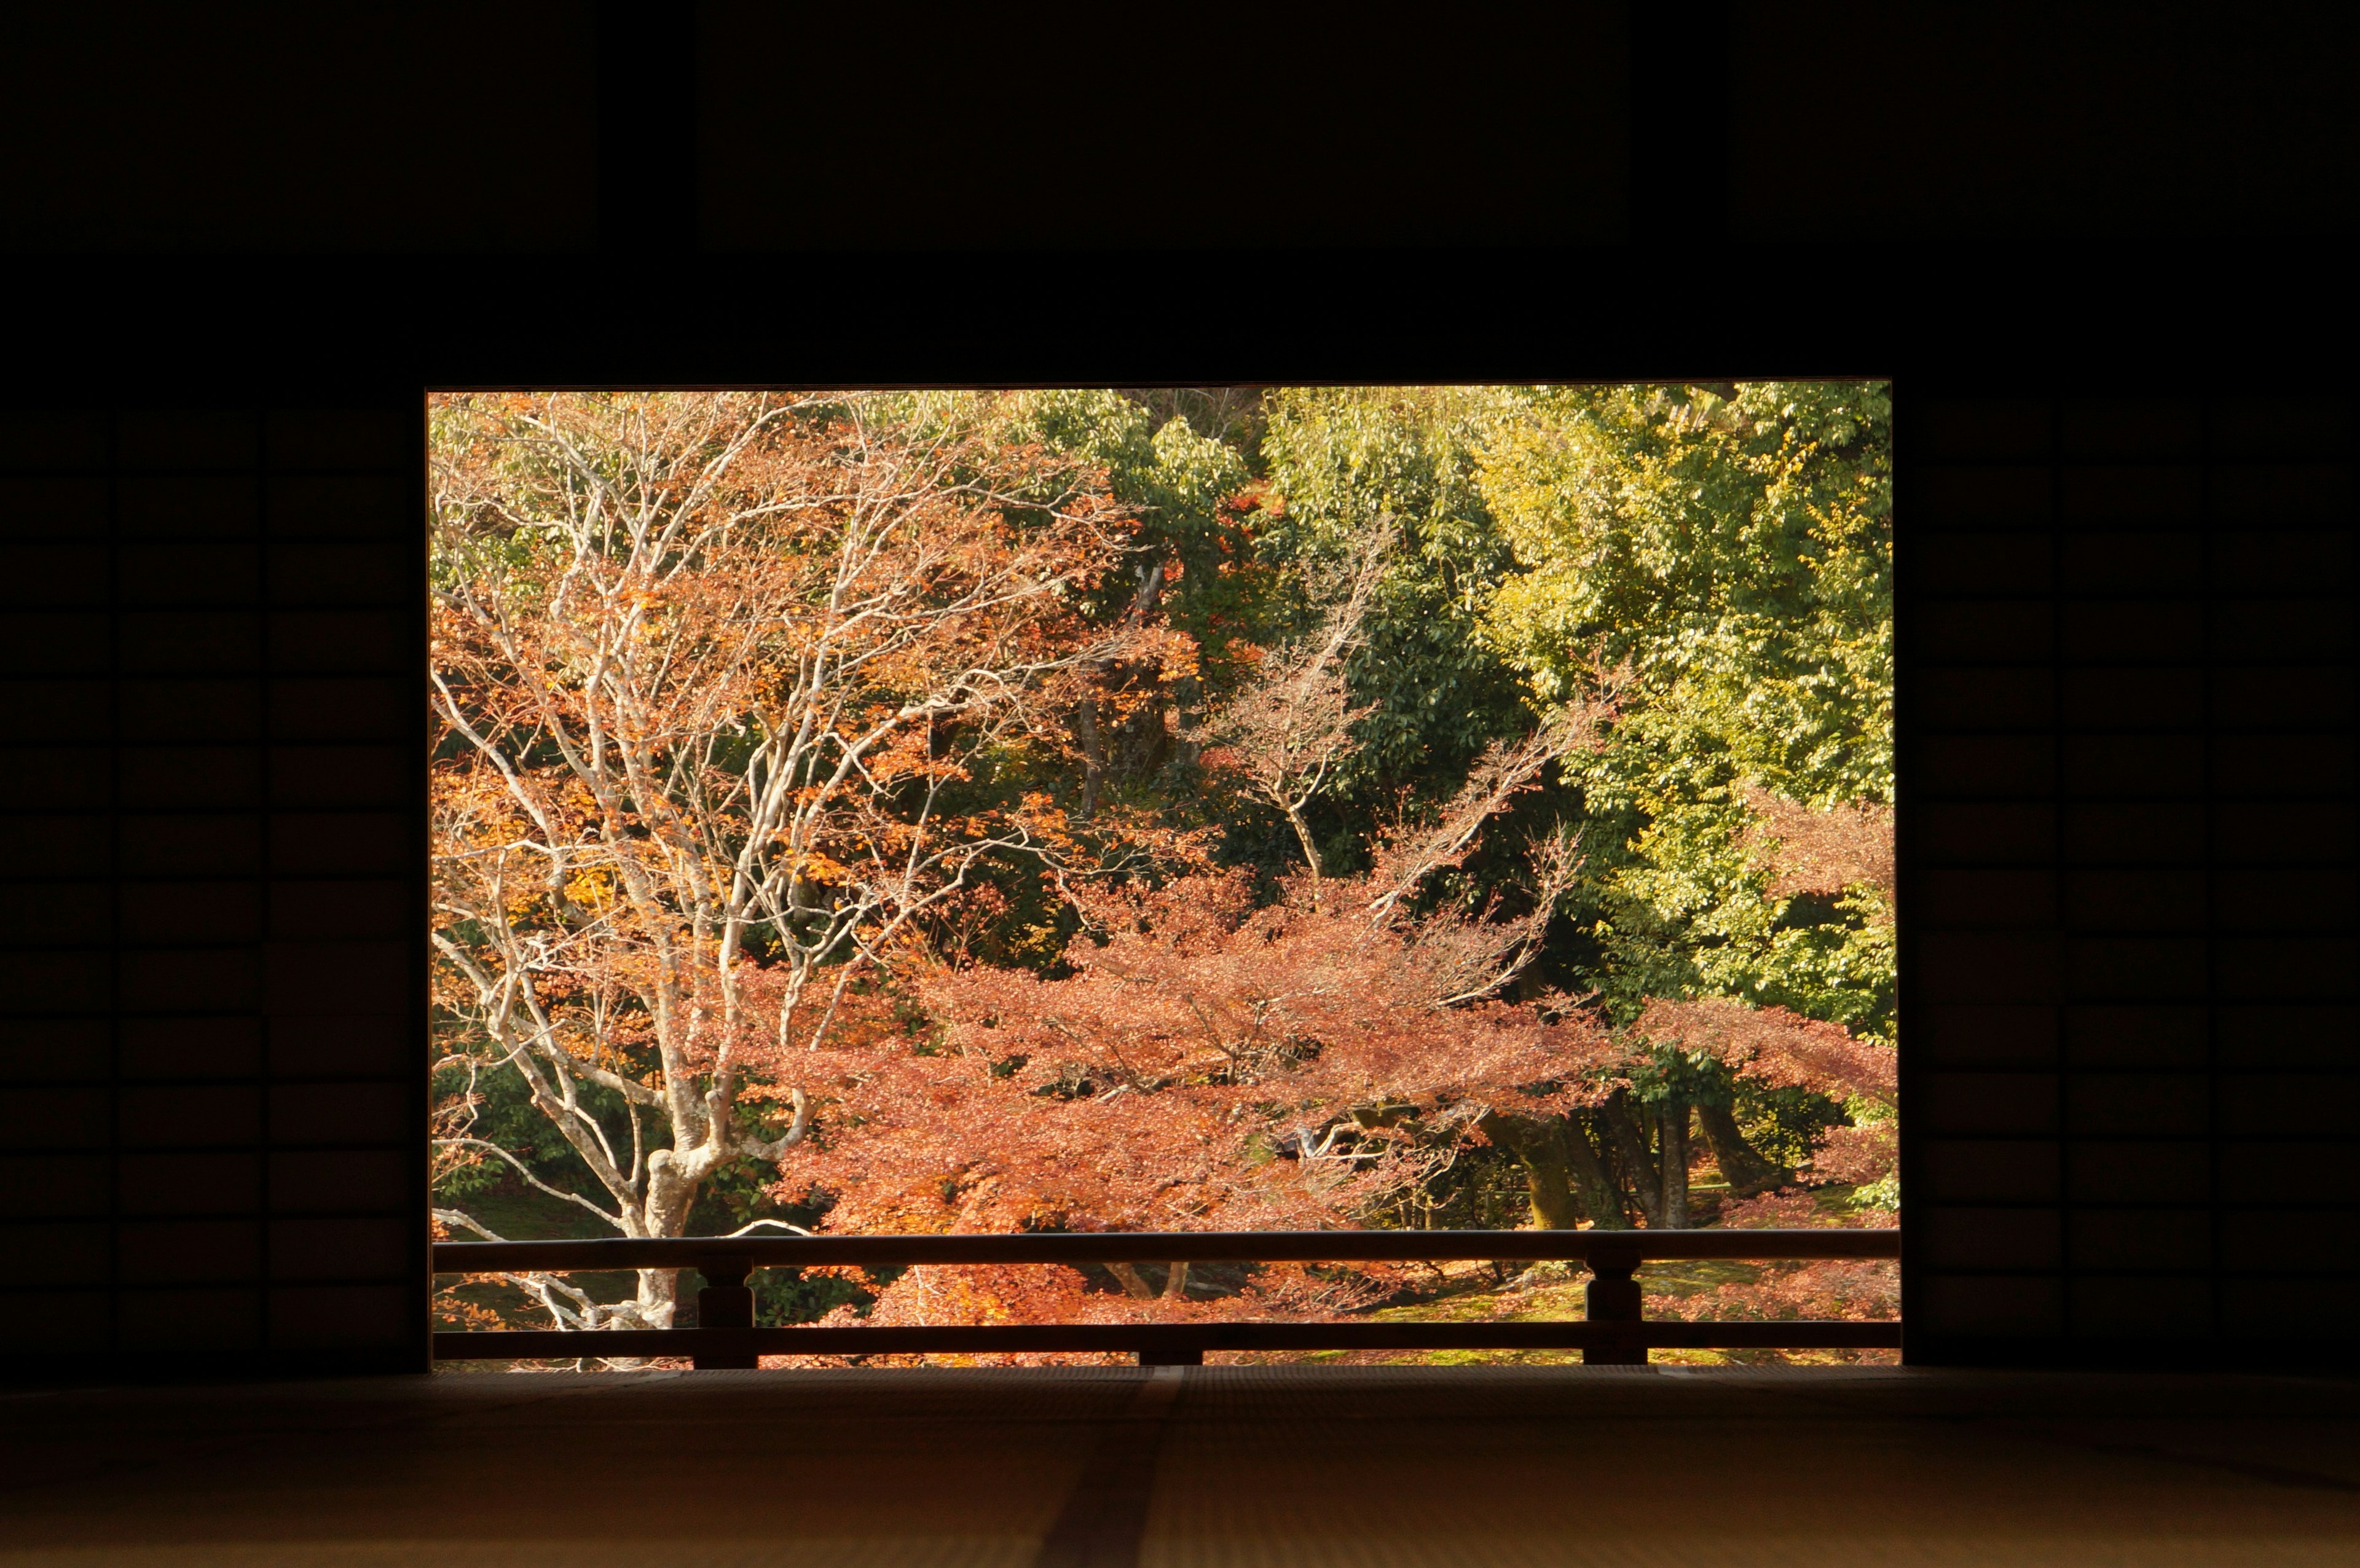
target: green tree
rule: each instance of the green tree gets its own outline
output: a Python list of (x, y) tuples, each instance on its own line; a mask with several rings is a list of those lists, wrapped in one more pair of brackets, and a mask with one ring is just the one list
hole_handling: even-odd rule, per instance
[(1485, 631), (1546, 698), (1559, 696), (1603, 669), (1629, 665), (1635, 707), (1625, 732), (1670, 734), (1783, 796), (1814, 805), (1891, 798), (1890, 397), (1882, 384), (1754, 384), (1730, 388), (1539, 388), (1517, 396), (1517, 416), (1491, 420), (1474, 481), (1515, 561), (1485, 609)]
[[(1474, 479), (1515, 562), (1485, 608), (1484, 635), (1545, 699), (1611, 682), (1621, 712), (1610, 744), (1578, 762), (1591, 860), (1570, 912), (1592, 946), (1585, 975), (1618, 1021), (1632, 1021), (1650, 996), (1727, 996), (1842, 1024), (1869, 1039), (1892, 1040), (1895, 975), (1888, 889), (1858, 855), (1801, 868), (1793, 844), (1888, 833), (1892, 794), (1889, 391), (1883, 385), (1810, 383), (1709, 388), (1538, 388), (1510, 395), (1515, 409), (1488, 425)], [(1813, 1115), (1797, 1097), (1743, 1094), (1720, 1064), (1664, 1051), (1633, 1073), (1632, 1094), (1644, 1105), (1699, 1104), (1716, 1145), (1726, 1142), (1735, 1101), (1770, 1142), (1792, 1142), (1793, 1128), (1771, 1125)], [(1728, 1148), (1722, 1165), (1749, 1165), (1743, 1148)]]
[(1290, 573), (1309, 579), (1348, 571), (1371, 529), (1391, 527), (1402, 539), (1366, 615), (1360, 644), (1348, 664), (1353, 702), (1371, 710), (1356, 727), (1360, 747), (1338, 793), (1358, 801), (1358, 827), (1406, 785), (1429, 797), (1446, 796), (1485, 746), (1529, 728), (1533, 719), (1517, 672), (1482, 636), (1486, 608), (1516, 562), (1478, 485), (1479, 458), (1503, 402), (1501, 389), (1482, 387), (1291, 388), (1268, 394), (1268, 427), (1262, 442), (1269, 489), (1260, 543), (1265, 558)]

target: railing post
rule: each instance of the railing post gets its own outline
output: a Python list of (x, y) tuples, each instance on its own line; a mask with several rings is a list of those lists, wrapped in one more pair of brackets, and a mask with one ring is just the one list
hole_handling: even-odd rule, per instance
[[(1585, 1290), (1586, 1318), (1591, 1323), (1636, 1323), (1643, 1320), (1641, 1289), (1633, 1277), (1642, 1259), (1640, 1250), (1634, 1244), (1594, 1244), (1585, 1259), (1592, 1276)], [(1649, 1357), (1645, 1346), (1593, 1345), (1583, 1348), (1582, 1357), (1584, 1364), (1645, 1365)]]
[[(750, 1258), (740, 1256), (717, 1256), (699, 1258), (697, 1267), (706, 1282), (697, 1295), (699, 1330), (751, 1329), (754, 1325), (753, 1295), (746, 1281), (753, 1268)], [(693, 1351), (693, 1366), (697, 1369), (751, 1369), (759, 1367), (759, 1357), (755, 1353), (729, 1354), (701, 1350)]]

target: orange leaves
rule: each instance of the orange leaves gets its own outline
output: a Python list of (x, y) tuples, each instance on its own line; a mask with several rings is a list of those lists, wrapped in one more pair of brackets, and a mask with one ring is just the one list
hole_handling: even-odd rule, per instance
[(822, 853), (813, 852), (794, 857), (789, 864), (789, 875), (801, 881), (822, 885), (844, 883), (856, 879), (857, 874), (852, 867)]
[[(1690, 1321), (1886, 1320), (1900, 1314), (1898, 1266), (1891, 1261), (1860, 1260), (1775, 1261), (1744, 1269), (1749, 1278), (1723, 1281), (1681, 1294), (1650, 1290), (1644, 1299), (1647, 1316)], [(1814, 1228), (1838, 1224), (1858, 1228), (1885, 1228), (1897, 1222), (1892, 1210), (1868, 1209), (1835, 1218), (1807, 1192), (1791, 1188), (1729, 1203), (1722, 1212), (1722, 1224), (1732, 1228)], [(1889, 1360), (1891, 1352), (1838, 1353), (1836, 1359)], [(1882, 1128), (1835, 1128), (1834, 1135), (1891, 1133), (1889, 1125)], [(1765, 1359), (1781, 1362), (1790, 1357), (1773, 1352)]]
[(1747, 835), (1748, 849), (1772, 872), (1771, 896), (1782, 897), (1802, 892), (1840, 893), (1852, 886), (1875, 888), (1889, 909), (1893, 900), (1895, 870), (1894, 812), (1892, 806), (1872, 801), (1851, 801), (1825, 811), (1815, 811), (1756, 787), (1748, 787), (1743, 796), (1756, 818)]
[(1855, 1126), (1841, 1126), (1826, 1129), (1809, 1164), (1813, 1180), (1837, 1182), (1869, 1183), (1882, 1179), (1896, 1167), (1898, 1151), (1896, 1122), (1884, 1122)]
[[(1146, 627), (1139, 633), (1131, 657), (1142, 663), (1153, 665), (1156, 681), (1167, 687), (1179, 681), (1195, 678), (1200, 671), (1201, 654), (1196, 639), (1170, 627)], [(1162, 695), (1151, 688), (1137, 694), (1140, 702)]]
[[(1690, 1321), (1868, 1321), (1889, 1320), (1900, 1314), (1898, 1266), (1887, 1260), (1821, 1260), (1758, 1268), (1753, 1279), (1723, 1283), (1686, 1295), (1649, 1293), (1644, 1300), (1647, 1316)], [(1871, 1353), (1837, 1358), (1889, 1360), (1892, 1353)]]
[[(842, 1197), (830, 1223), (859, 1228), (908, 1224), (914, 1208), (933, 1213), (936, 1228), (1314, 1228), (1351, 1224), (1472, 1127), (1490, 1106), (1544, 1112), (1571, 1096), (1567, 1084), (1608, 1052), (1595, 1028), (1497, 1004), (1445, 1009), (1409, 936), (1357, 917), (1292, 903), (1256, 910), (1241, 874), (1184, 877), (1157, 892), (1077, 887), (1074, 897), (1092, 929), (1067, 948), (1065, 978), (981, 966), (927, 966), (912, 976), (931, 1029), (886, 1044), (822, 1120), (824, 1147), (799, 1152), (784, 1164), (782, 1192), (819, 1183)], [(1424, 1142), (1404, 1130), (1404, 1117), (1422, 1118)]]
[(1822, 1133), (1807, 1177), (1809, 1181), (1872, 1184), (1889, 1178), (1897, 1162), (1897, 1127), (1890, 1117), (1897, 1100), (1896, 1058), (1892, 1047), (1850, 1036), (1840, 1025), (1806, 1018), (1781, 1007), (1751, 1008), (1730, 998), (1710, 997), (1683, 1002), (1651, 999), (1634, 1029), (1652, 1040), (1710, 1055), (1732, 1067), (1741, 1076), (1771, 1087), (1799, 1087), (1852, 1105), (1861, 1115), (1861, 1125), (1834, 1127)]
[(1841, 1025), (1810, 1019), (1782, 1007), (1754, 1008), (1726, 997), (1705, 997), (1688, 1001), (1652, 999), (1633, 1028), (1653, 1041), (1708, 1054), (1745, 1076), (1773, 1087), (1802, 1087), (1841, 1102), (1855, 1098), (1890, 1107), (1897, 1093), (1896, 1057), (1892, 1047), (1852, 1037)]
[(1075, 853), (1080, 845), (1070, 831), (1071, 818), (1051, 795), (1043, 791), (1033, 790), (1024, 792), (1011, 815), (1043, 844), (1067, 854)]

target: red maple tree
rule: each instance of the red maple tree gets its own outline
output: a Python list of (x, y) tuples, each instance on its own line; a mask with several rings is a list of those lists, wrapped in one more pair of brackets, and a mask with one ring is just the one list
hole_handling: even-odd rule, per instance
[(931, 966), (911, 978), (928, 1026), (865, 1054), (833, 1058), (842, 1085), (812, 1139), (782, 1163), (784, 1192), (817, 1186), (840, 1194), (828, 1224), (856, 1230), (1316, 1229), (1351, 1225), (1472, 1139), (1495, 1113), (1551, 1116), (1589, 1094), (1588, 1072), (1609, 1053), (1606, 1034), (1579, 1009), (1448, 998), (1465, 981), (1466, 944), (1437, 941), (1435, 926), (1397, 918), (1364, 879), (1338, 883), (1315, 905), (1306, 878), (1276, 903), (1256, 908), (1246, 875), (1186, 876), (1157, 889), (1077, 892), (1089, 920), (1055, 979), (994, 966)]

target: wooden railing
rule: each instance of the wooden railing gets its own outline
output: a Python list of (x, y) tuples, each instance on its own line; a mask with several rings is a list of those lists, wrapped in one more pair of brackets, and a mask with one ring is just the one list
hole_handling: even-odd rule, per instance
[[(1581, 1349), (1585, 1363), (1644, 1364), (1649, 1348), (1897, 1348), (1898, 1321), (1645, 1321), (1634, 1273), (1644, 1262), (1694, 1259), (1882, 1259), (1900, 1257), (1898, 1230), (1804, 1230), (1246, 1232), (846, 1236), (437, 1243), (432, 1253), (438, 1274), (475, 1274), (694, 1269), (704, 1276), (696, 1327), (664, 1330), (513, 1330), (436, 1333), (432, 1351), (439, 1359), (690, 1357), (697, 1369), (755, 1367), (760, 1356), (1090, 1352), (1136, 1355), (1141, 1365), (1200, 1365), (1206, 1351)], [(746, 1280), (754, 1269), (825, 1265), (1398, 1262), (1502, 1259), (1581, 1262), (1590, 1270), (1584, 1320), (1545, 1322), (1238, 1322), (945, 1326), (753, 1326), (753, 1298)]]

